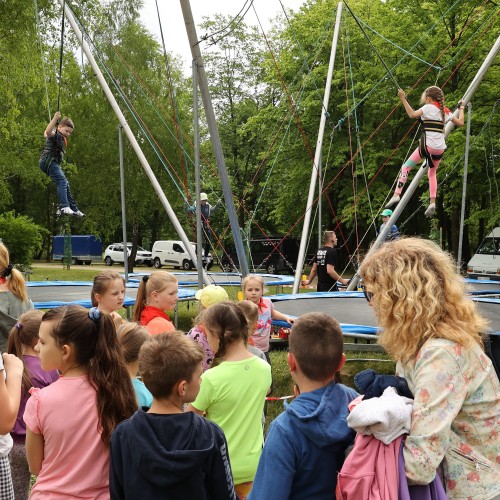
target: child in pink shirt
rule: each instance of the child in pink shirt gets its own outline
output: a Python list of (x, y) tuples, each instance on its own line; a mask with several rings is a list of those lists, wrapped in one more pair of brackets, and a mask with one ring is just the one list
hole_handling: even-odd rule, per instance
[(60, 379), (44, 389), (33, 388), (23, 417), (27, 427), (26, 440), (26, 453), (30, 470), (38, 478), (29, 498), (45, 500), (71, 498), (106, 500), (110, 498), (109, 489), (109, 442), (112, 430), (120, 422), (131, 416), (137, 408), (134, 391), (119, 347), (113, 322), (110, 316), (102, 313), (96, 308), (88, 310), (76, 305), (48, 310), (43, 317), (35, 350), (39, 354), (42, 370), (60, 370)]

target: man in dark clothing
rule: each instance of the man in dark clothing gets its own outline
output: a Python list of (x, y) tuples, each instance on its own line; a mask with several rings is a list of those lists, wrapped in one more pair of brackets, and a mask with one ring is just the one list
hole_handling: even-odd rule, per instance
[(309, 285), (317, 274), (318, 277), (317, 290), (319, 292), (338, 291), (337, 281), (340, 281), (343, 285), (348, 285), (348, 280), (343, 278), (337, 273), (336, 268), (338, 264), (338, 259), (337, 252), (334, 248), (337, 243), (337, 237), (333, 231), (325, 231), (324, 236), (324, 244), (317, 252), (315, 257), (313, 266), (310, 272), (308, 279), (303, 281), (302, 285)]

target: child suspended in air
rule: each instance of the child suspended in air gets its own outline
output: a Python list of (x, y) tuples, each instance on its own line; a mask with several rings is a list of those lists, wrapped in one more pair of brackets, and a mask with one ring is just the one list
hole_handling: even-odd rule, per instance
[(57, 194), (60, 206), (58, 213), (83, 217), (84, 215), (79, 209), (71, 193), (69, 184), (63, 171), (61, 165), (64, 156), (67, 143), (67, 138), (73, 133), (74, 125), (70, 118), (65, 117), (61, 120), (61, 113), (57, 111), (45, 130), (44, 135), (46, 142), (39, 161), (40, 169), (56, 184), (57, 190)]
[(444, 93), (438, 86), (430, 86), (423, 92), (420, 102), (423, 106), (415, 111), (408, 102), (403, 89), (398, 89), (398, 94), (410, 118), (418, 118), (422, 121), (423, 132), (418, 147), (403, 165), (400, 174), (394, 194), (387, 204), (387, 208), (399, 202), (402, 191), (410, 170), (425, 158), (427, 163), (430, 195), (430, 203), (424, 214), (428, 217), (432, 217), (435, 211), (435, 206), (437, 190), (437, 169), (442, 159), (446, 147), (444, 132), (445, 124), (450, 120), (457, 126), (462, 126), (464, 122), (464, 108), (463, 103), (459, 103), (459, 117), (454, 116), (450, 110), (444, 106)]

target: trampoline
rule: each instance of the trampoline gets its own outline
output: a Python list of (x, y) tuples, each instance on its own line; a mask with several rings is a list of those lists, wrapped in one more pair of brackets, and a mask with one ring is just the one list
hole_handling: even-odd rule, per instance
[[(322, 293), (288, 294), (269, 296), (279, 311), (287, 315), (298, 316), (310, 312), (323, 312), (333, 316), (338, 320), (345, 336), (357, 338), (366, 338), (375, 340), (378, 332), (376, 318), (372, 308), (365, 299), (362, 292), (332, 292)], [(500, 298), (488, 297), (480, 297), (472, 296), (482, 314), (489, 319), (491, 333), (500, 334)], [(273, 322), (274, 326), (279, 327), (288, 326), (287, 322)]]
[[(28, 291), (28, 295), (33, 302), (36, 309), (47, 309), (72, 304), (77, 304), (87, 308), (92, 307), (90, 296), (93, 283), (80, 281), (49, 281), (35, 282), (27, 282)], [(124, 303), (124, 307), (129, 307), (135, 304), (139, 282), (129, 282), (126, 286), (126, 290)], [(194, 300), (195, 290), (188, 288), (180, 288), (178, 294), (180, 300)]]
[(496, 295), (500, 297), (500, 281), (489, 280), (485, 280), (466, 278), (465, 281), (470, 293), (473, 295)]
[[(212, 283), (221, 286), (241, 286), (241, 274), (237, 273), (212, 273), (208, 272), (207, 274)], [(285, 285), (293, 285), (294, 280), (294, 276), (284, 275), (259, 274), (257, 275), (263, 278), (267, 287), (272, 286), (281, 287)], [(198, 272), (172, 272), (181, 286), (198, 286)], [(151, 274), (148, 272), (142, 272), (140, 273), (133, 273), (129, 274), (129, 279), (133, 280)]]

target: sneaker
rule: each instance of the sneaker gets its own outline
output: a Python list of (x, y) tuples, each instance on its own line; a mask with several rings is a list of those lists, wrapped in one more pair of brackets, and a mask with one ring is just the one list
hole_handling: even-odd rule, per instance
[(388, 208), (394, 205), (400, 201), (400, 196), (396, 194), (394, 194), (385, 207)]
[(69, 215), (73, 215), (76, 213), (69, 207), (63, 207), (59, 209), (59, 214)]
[(79, 210), (75, 211), (77, 212), (73, 212), (73, 215), (80, 217), (84, 217), (86, 215)]
[(436, 208), (435, 203), (431, 203), (428, 207), (426, 211), (425, 212), (425, 216), (427, 217), (431, 217), (434, 215), (435, 211)]

